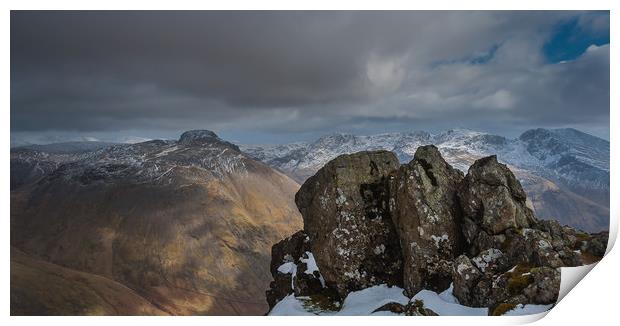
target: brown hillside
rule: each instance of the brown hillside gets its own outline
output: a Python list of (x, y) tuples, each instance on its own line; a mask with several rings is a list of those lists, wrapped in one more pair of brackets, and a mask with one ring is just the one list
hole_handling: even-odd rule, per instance
[[(271, 246), (281, 238), (288, 236), (301, 227), (301, 219), (292, 199), (299, 185), (286, 176), (244, 156), (224, 142), (177, 144), (151, 142), (136, 145), (119, 153), (107, 152), (87, 162), (80, 162), (65, 166), (21, 194), (12, 196), (11, 244), (27, 253), (64, 267), (105, 277), (127, 286), (162, 310), (172, 314), (243, 315), (264, 314), (267, 310), (265, 292), (270, 282), (269, 265)], [(137, 156), (143, 160), (138, 166), (131, 165)], [(16, 284), (15, 291), (29, 291)], [(143, 314), (139, 309), (129, 314)], [(48, 293), (50, 301), (55, 294)]]

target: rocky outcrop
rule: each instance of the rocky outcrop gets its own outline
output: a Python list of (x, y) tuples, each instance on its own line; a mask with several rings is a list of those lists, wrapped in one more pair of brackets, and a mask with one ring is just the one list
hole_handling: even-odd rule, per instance
[[(535, 218), (532, 212), (526, 205), (526, 197), (521, 186), (512, 173), (505, 165), (498, 163), (495, 155), (475, 162), (469, 170), (458, 190), (459, 203), (463, 213), (462, 231), (467, 243), (465, 254), (459, 257), (453, 267), (454, 294), (462, 304), (480, 307), (493, 307), (503, 303), (518, 304), (534, 303), (539, 304), (548, 304), (556, 302), (560, 281), (560, 274), (556, 268), (563, 266), (574, 266), (583, 264), (581, 252), (575, 251), (577, 231), (567, 227), (563, 227), (554, 221), (540, 221)], [(472, 270), (473, 265), (478, 271)]]
[(270, 289), (265, 292), (270, 309), (279, 301), (288, 295), (293, 294), (297, 296), (321, 296), (331, 301), (339, 301), (338, 295), (333, 289), (326, 286), (323, 277), (317, 267), (314, 256), (311, 252), (311, 241), (307, 234), (303, 231), (298, 232), (274, 245), (272, 249), (271, 272), (274, 279), (270, 285)]
[(214, 143), (219, 145), (228, 147), (235, 151), (240, 151), (238, 146), (231, 143), (223, 140), (218, 137), (217, 134), (212, 131), (208, 130), (191, 130), (185, 132), (181, 135), (179, 139), (178, 144), (188, 146), (192, 146), (204, 144)]
[[(503, 273), (496, 274), (490, 273), (479, 274), (470, 279), (468, 283), (464, 287), (462, 274), (455, 276), (455, 287), (454, 294), (458, 299), (460, 303), (471, 306), (488, 307), (492, 310), (500, 305), (505, 304), (515, 305), (520, 304), (554, 304), (557, 300), (560, 283), (560, 273), (558, 269), (547, 267), (533, 267), (526, 265), (518, 265)], [(468, 270), (469, 266), (466, 268), (461, 265), (461, 270)]]
[[(524, 191), (512, 172), (503, 164), (498, 163), (496, 156), (491, 156), (476, 161), (470, 168), (460, 187), (458, 194), (463, 212), (465, 218), (472, 222), (486, 233), (492, 235), (498, 234), (510, 228), (522, 228), (530, 226), (534, 221), (533, 213), (525, 204), (526, 196)], [(474, 240), (467, 236), (468, 243)]]
[[(330, 162), (306, 182), (296, 195), (296, 203), (303, 217), (305, 236), (301, 232), (273, 247), (272, 272), (275, 280), (272, 284), (270, 306), (287, 294), (310, 295), (331, 290), (337, 291), (341, 299), (349, 292), (384, 283), (403, 286), (407, 296), (412, 297), (423, 288), (439, 292), (453, 285), (452, 292), (460, 304), (477, 307), (488, 307), (491, 314), (500, 314), (519, 304), (553, 304), (557, 299), (560, 282), (559, 267), (580, 265), (597, 261), (605, 253), (607, 233), (589, 234), (561, 225), (557, 221), (539, 221), (526, 205), (526, 196), (519, 182), (507, 166), (498, 162), (494, 155), (475, 161), (465, 176), (446, 162), (435, 146), (421, 146), (410, 163), (399, 166), (393, 153), (382, 151), (343, 155)], [(284, 276), (288, 262), (303, 262), (303, 253), (316, 260), (317, 273), (313, 277), (326, 280), (320, 288), (305, 280), (298, 285), (294, 274)], [(435, 313), (412, 301), (406, 306), (392, 301), (376, 311), (389, 311), (401, 314), (430, 315)], [(288, 286), (286, 290), (279, 290), (279, 285)]]
[(397, 234), (391, 219), (388, 207), (389, 190), (387, 186), (387, 176), (399, 166), (397, 158), (393, 153), (385, 151), (363, 152), (350, 155), (342, 155), (331, 161), (305, 182), (296, 195), (295, 200), (304, 220), (304, 229), (312, 241), (312, 248), (326, 283), (336, 289), (343, 298), (351, 291), (358, 290), (379, 284), (402, 284), (402, 269), (401, 252)]
[(403, 254), (404, 287), (410, 297), (424, 288), (440, 292), (448, 288), (451, 282), (452, 261), (458, 253), (462, 252), (462, 238), (460, 227), (461, 214), (458, 208), (457, 188), (463, 177), (463, 173), (453, 168), (444, 160), (436, 146), (420, 146), (411, 162), (402, 166), (390, 176), (390, 198), (389, 202), (391, 215), (399, 236)]

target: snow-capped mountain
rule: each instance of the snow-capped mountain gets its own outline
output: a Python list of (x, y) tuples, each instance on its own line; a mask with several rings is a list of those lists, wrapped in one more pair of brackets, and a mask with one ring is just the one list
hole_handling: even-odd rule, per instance
[(184, 133), (179, 140), (154, 140), (132, 144), (119, 144), (95, 142), (77, 142), (27, 146), (11, 149), (12, 188), (37, 181), (51, 173), (54, 177), (77, 178), (84, 182), (100, 180), (108, 182), (122, 180), (148, 182), (161, 179), (175, 170), (192, 167), (201, 169), (215, 176), (222, 176), (226, 173), (238, 172), (244, 174), (247, 161), (253, 161), (235, 145), (220, 139), (215, 133), (207, 130), (195, 130)]
[[(105, 308), (129, 314), (212, 314), (217, 315), (262, 314), (266, 311), (265, 290), (269, 284), (269, 256), (271, 245), (301, 227), (301, 218), (294, 204), (294, 195), (299, 185), (289, 177), (241, 152), (236, 145), (226, 142), (210, 131), (198, 130), (185, 132), (178, 140), (155, 140), (134, 144), (116, 145), (81, 154), (64, 154), (65, 161), (58, 160), (37, 178), (29, 179), (11, 191), (11, 246), (25, 255), (14, 263), (33, 272), (11, 276), (21, 302), (35, 302), (41, 305), (20, 307), (30, 314), (41, 306), (59, 314), (79, 314), (87, 312), (75, 310), (84, 305), (97, 305), (101, 298), (114, 298)], [(29, 152), (12, 152), (11, 173), (19, 171), (16, 167), (27, 159), (38, 165), (37, 156), (51, 162), (59, 156), (28, 149)], [(74, 284), (76, 289), (64, 291), (76, 275), (80, 274), (94, 282)], [(127, 302), (148, 302), (147, 310), (136, 304), (127, 306)], [(86, 291), (94, 293), (93, 298), (75, 295)], [(43, 291), (48, 297), (38, 296)], [(38, 280), (51, 280), (49, 284)]]
[(85, 158), (73, 164), (65, 164), (53, 173), (54, 177), (61, 176), (67, 178), (79, 179), (83, 182), (102, 180), (106, 182), (126, 180), (133, 182), (171, 182), (175, 173), (183, 173), (189, 169), (197, 169), (208, 177), (222, 177), (226, 174), (234, 173), (243, 174), (247, 173), (246, 166), (251, 165), (254, 160), (238, 150), (236, 145), (222, 140), (210, 131), (190, 131), (183, 134), (179, 141), (169, 140), (154, 140), (135, 144), (112, 146), (92, 153)]
[(609, 218), (609, 142), (574, 129), (535, 129), (526, 131), (516, 139), (465, 129), (456, 129), (434, 134), (422, 131), (405, 133), (393, 133), (365, 136), (346, 134), (333, 134), (324, 136), (313, 142), (268, 146), (240, 145), (241, 149), (252, 156), (288, 174), (301, 183), (332, 159), (340, 155), (359, 151), (384, 149), (395, 152), (401, 162), (409, 162), (420, 145), (433, 144), (438, 147), (447, 161), (455, 167), (464, 171), (477, 159), (489, 155), (496, 155), (501, 162), (509, 164), (524, 185), (537, 214), (544, 218), (554, 218), (576, 227), (591, 231), (608, 228)]
[[(270, 146), (261, 146), (241, 145), (243, 150), (256, 158), (285, 171), (295, 171), (315, 170), (339, 155), (358, 151), (383, 149), (395, 152), (402, 162), (410, 161), (418, 146), (425, 144), (434, 144), (451, 159), (453, 164), (464, 170), (470, 165), (462, 165), (457, 153), (466, 153), (478, 156), (497, 155), (500, 160), (514, 166), (537, 171), (562, 178), (568, 182), (578, 182), (596, 189), (609, 189), (609, 142), (573, 129), (535, 129), (527, 131), (518, 138), (510, 139), (501, 136), (463, 129), (456, 129), (432, 135), (426, 132), (378, 134), (369, 136), (359, 136), (348, 134), (335, 134), (324, 136), (313, 142)], [(306, 180), (301, 174), (295, 177), (301, 181)]]
[(610, 142), (584, 133), (574, 129), (558, 129), (552, 130), (540, 129), (528, 130), (521, 135), (517, 141), (523, 143), (526, 147), (528, 154), (535, 158), (528, 167), (536, 170), (547, 177), (558, 180), (574, 188), (580, 189), (603, 190), (609, 191)]
[(580, 162), (594, 166), (605, 171), (609, 171), (609, 164), (610, 160), (609, 151), (609, 142), (574, 129), (569, 128), (567, 129), (556, 129), (552, 130), (542, 129), (535, 129), (524, 132), (518, 139), (527, 144), (528, 152), (537, 158), (549, 164), (556, 162), (564, 156), (571, 156)]

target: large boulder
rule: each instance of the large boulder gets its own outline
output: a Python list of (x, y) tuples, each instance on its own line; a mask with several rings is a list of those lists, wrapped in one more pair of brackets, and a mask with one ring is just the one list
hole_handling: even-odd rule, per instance
[(463, 173), (449, 165), (442, 157), (438, 149), (432, 145), (418, 147), (412, 161), (402, 166), (390, 178), (390, 213), (400, 239), (403, 255), (404, 288), (411, 297), (424, 288), (439, 292), (448, 288), (451, 282), (452, 260), (462, 252), (463, 246), (461, 231), (461, 213), (458, 205), (457, 188), (463, 177)]
[(390, 216), (388, 208), (389, 191), (387, 179), (389, 174), (398, 168), (399, 164), (397, 157), (393, 153), (385, 151), (361, 152), (349, 155), (341, 155), (328, 163), (304, 183), (296, 195), (296, 202), (304, 221), (304, 229), (312, 241), (312, 251), (315, 255), (317, 263), (327, 284), (335, 288), (343, 298), (351, 291), (358, 290), (384, 283), (402, 286), (402, 258), (399, 240)]
[[(528, 227), (536, 222), (532, 210), (526, 206), (526, 196), (522, 187), (514, 175), (507, 166), (498, 162), (496, 156), (494, 155), (476, 161), (470, 168), (461, 185), (458, 194), (465, 219), (477, 226), (490, 235), (497, 235), (510, 228), (521, 228)], [(470, 230), (466, 234), (477, 234)]]

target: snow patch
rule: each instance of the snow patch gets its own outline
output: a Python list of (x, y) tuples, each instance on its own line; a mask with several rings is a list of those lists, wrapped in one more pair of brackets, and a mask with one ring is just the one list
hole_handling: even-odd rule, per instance
[(359, 291), (352, 292), (345, 298), (340, 311), (320, 311), (313, 313), (309, 312), (304, 308), (303, 301), (309, 299), (304, 297), (296, 298), (292, 294), (284, 298), (274, 306), (269, 315), (290, 316), (324, 315), (329, 316), (355, 316), (378, 315), (396, 315), (390, 312), (381, 312), (373, 313), (373, 311), (390, 302), (396, 302), (405, 305), (410, 301), (403, 293), (403, 289), (398, 287), (390, 287), (383, 284), (364, 289)]
[(307, 268), (305, 272), (305, 273), (310, 275), (314, 275), (314, 271), (319, 272), (319, 279), (322, 285), (322, 287), (326, 287), (325, 281), (322, 275), (320, 275), (320, 272), (313, 255), (311, 252), (306, 251), (305, 253), (308, 258), (300, 258), (301, 262), (306, 264)]
[[(331, 316), (354, 316), (377, 315), (397, 315), (386, 311), (372, 313), (377, 309), (390, 302), (394, 302), (405, 305), (416, 300), (421, 300), (426, 308), (430, 309), (441, 316), (488, 316), (488, 308), (478, 308), (461, 305), (453, 294), (453, 285), (441, 293), (425, 290), (420, 291), (411, 299), (405, 296), (402, 288), (388, 286), (383, 284), (350, 293), (345, 299), (340, 311), (309, 311), (304, 308), (303, 300), (310, 300), (305, 297), (296, 298), (292, 294), (284, 298), (274, 306), (269, 315), (292, 316), (322, 315)], [(519, 305), (505, 314), (511, 316), (520, 315), (537, 314), (551, 309), (553, 305)]]
[(509, 311), (504, 314), (506, 316), (518, 316), (536, 314), (540, 313), (545, 312), (551, 309), (553, 306), (552, 304), (546, 305), (540, 305), (530, 304), (528, 305), (518, 304), (515, 308)]
[(295, 264), (292, 262), (286, 262), (278, 267), (277, 271), (284, 274), (292, 274), (296, 269), (296, 264)]
[(368, 315), (378, 308), (390, 302), (396, 302), (405, 305), (410, 301), (403, 293), (403, 289), (398, 287), (389, 287), (384, 284), (363, 289), (359, 291), (351, 292), (344, 301), (341, 310), (337, 313), (340, 315)]
[(315, 314), (307, 311), (304, 307), (301, 301), (292, 294), (290, 294), (281, 300), (274, 306), (269, 315), (280, 316), (312, 316), (317, 314)]

